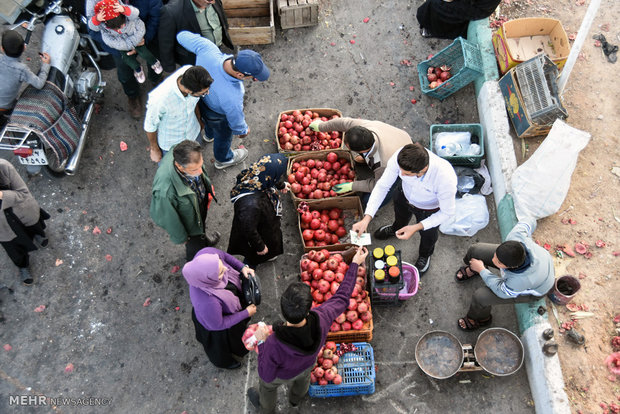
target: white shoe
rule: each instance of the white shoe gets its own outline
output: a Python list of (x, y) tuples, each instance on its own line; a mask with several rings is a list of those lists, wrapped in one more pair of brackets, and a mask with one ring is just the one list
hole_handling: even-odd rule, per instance
[(142, 71), (142, 67), (140, 65), (139, 71), (134, 71), (134, 76), (138, 82), (142, 84), (143, 83), (146, 81), (146, 77), (143, 70)]
[(156, 74), (161, 74), (163, 71), (163, 67), (162, 67), (160, 62), (157, 60), (151, 67)]
[(223, 169), (240, 163), (246, 159), (248, 155), (248, 150), (244, 148), (241, 148), (233, 150), (234, 156), (230, 161), (224, 162), (215, 161), (214, 165), (216, 169)]
[(210, 143), (214, 141), (214, 138), (208, 137), (206, 134), (205, 129), (201, 130), (201, 136), (203, 141), (207, 143)]

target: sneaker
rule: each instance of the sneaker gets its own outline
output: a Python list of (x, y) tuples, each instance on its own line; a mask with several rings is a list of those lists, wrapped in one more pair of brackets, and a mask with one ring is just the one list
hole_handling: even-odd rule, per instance
[(142, 112), (142, 106), (139, 95), (134, 97), (128, 97), (128, 109), (130, 114), (132, 118), (137, 119), (141, 118)]
[(432, 37), (432, 34), (424, 28), (421, 28), (420, 31), (421, 36), (425, 38), (429, 38)]
[(161, 74), (163, 71), (163, 67), (162, 67), (160, 62), (157, 60), (151, 67), (156, 74)]
[(212, 247), (216, 245), (220, 239), (221, 235), (219, 232), (216, 231), (211, 234), (205, 234), (205, 238), (207, 247)]
[(28, 286), (32, 285), (34, 281), (32, 276), (28, 268), (19, 268), (19, 275), (21, 280), (24, 285)]
[(247, 396), (252, 405), (257, 409), (260, 409), (260, 397), (258, 392), (255, 387), (249, 387), (247, 391)]
[(427, 271), (430, 265), (430, 257), (431, 256), (427, 257), (420, 256), (417, 260), (414, 265), (417, 269), (420, 275), (421, 275)]
[(213, 142), (214, 140), (214, 138), (210, 137), (207, 136), (205, 130), (203, 130), (205, 129), (201, 130), (201, 137), (204, 142), (209, 143)]
[(138, 71), (134, 71), (134, 76), (139, 83), (141, 84), (145, 82), (146, 81), (146, 77), (144, 71), (143, 71), (141, 66), (140, 66)]
[(49, 243), (49, 239), (47, 238), (45, 238), (38, 234), (36, 234), (33, 239), (34, 244), (40, 249), (43, 249), (48, 247)]
[(223, 169), (240, 163), (246, 159), (248, 155), (248, 150), (244, 148), (241, 148), (233, 150), (234, 156), (230, 161), (222, 162), (215, 160), (214, 165), (216, 169)]
[(374, 236), (376, 239), (381, 240), (385, 240), (395, 236), (395, 232), (392, 226), (393, 225), (385, 225), (375, 231)]

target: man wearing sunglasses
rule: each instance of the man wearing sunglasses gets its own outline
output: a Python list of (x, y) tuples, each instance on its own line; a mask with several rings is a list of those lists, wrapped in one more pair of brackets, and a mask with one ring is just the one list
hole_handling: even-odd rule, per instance
[(214, 80), (209, 94), (200, 100), (199, 106), (207, 137), (215, 139), (213, 149), (215, 161), (214, 166), (218, 169), (223, 169), (240, 163), (247, 157), (248, 152), (245, 148), (231, 149), (233, 134), (243, 138), (249, 134), (250, 129), (246, 123), (243, 109), (243, 99), (245, 91), (243, 81), (254, 79), (261, 81), (266, 81), (271, 73), (262, 60), (261, 55), (251, 50), (241, 50), (235, 56), (222, 53), (214, 43), (196, 34), (184, 30), (177, 35), (178, 42), (189, 51), (197, 55), (196, 65), (205, 67)]
[(208, 72), (201, 66), (187, 66), (182, 67), (172, 74), (156, 88), (148, 94), (148, 98), (144, 126), (150, 146), (150, 157), (153, 162), (159, 163), (164, 155), (175, 145), (184, 140), (197, 140), (200, 135), (201, 128), (199, 111), (197, 105), (199, 99), (209, 93), (209, 88), (212, 82)]

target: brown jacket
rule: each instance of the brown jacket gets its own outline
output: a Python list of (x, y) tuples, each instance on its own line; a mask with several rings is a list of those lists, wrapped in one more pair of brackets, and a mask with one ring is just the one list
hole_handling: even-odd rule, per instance
[(11, 163), (4, 159), (0, 159), (0, 191), (2, 191), (2, 199), (0, 199), (0, 242), (10, 241), (17, 237), (9, 225), (6, 218), (5, 211), (11, 207), (14, 215), (26, 226), (30, 226), (38, 223), (40, 212), (40, 208), (37, 202), (31, 194), (25, 183)]
[(375, 144), (372, 150), (364, 157), (368, 165), (374, 173), (374, 177), (364, 180), (357, 180), (353, 182), (352, 190), (358, 192), (371, 192), (376, 182), (381, 176), (390, 157), (402, 147), (413, 142), (411, 138), (407, 132), (382, 122), (368, 120), (348, 118), (338, 118), (319, 124), (319, 130), (322, 132), (337, 131), (344, 132), (355, 126), (361, 126), (373, 132), (375, 139)]

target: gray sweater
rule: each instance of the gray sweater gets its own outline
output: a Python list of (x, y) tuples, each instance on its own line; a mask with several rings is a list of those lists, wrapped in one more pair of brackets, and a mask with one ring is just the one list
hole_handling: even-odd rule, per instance
[(7, 221), (5, 210), (11, 208), (16, 217), (26, 226), (32, 226), (38, 222), (40, 214), (40, 209), (39, 205), (30, 192), (25, 183), (11, 163), (4, 159), (0, 159), (0, 188), (2, 192), (2, 198), (0, 201), (0, 242), (5, 242), (10, 241), (17, 237)]
[(538, 245), (532, 240), (531, 236), (536, 227), (536, 222), (534, 218), (529, 220), (517, 223), (506, 238), (507, 241), (512, 240), (522, 242), (531, 260), (530, 266), (520, 273), (514, 273), (507, 269), (501, 269), (501, 277), (496, 275), (487, 269), (484, 269), (480, 274), (485, 283), (498, 297), (507, 299), (523, 295), (544, 296), (552, 287), (555, 281), (554, 266), (552, 257), (549, 252), (542, 247)]
[(139, 10), (132, 6), (125, 5), (130, 11), (130, 15), (126, 15), (126, 22), (125, 26), (117, 31), (106, 27), (104, 23), (97, 21), (96, 16), (92, 16), (87, 22), (92, 31), (101, 31), (103, 42), (111, 48), (121, 51), (130, 51), (134, 49), (138, 43), (142, 41), (146, 32), (145, 26), (143, 21), (139, 19)]
[(0, 53), (0, 73), (2, 76), (0, 82), (0, 108), (5, 109), (12, 109), (15, 105), (16, 99), (23, 81), (25, 82), (40, 90), (45, 84), (50, 68), (49, 64), (43, 63), (38, 75), (35, 75), (24, 63), (20, 62), (18, 58), (9, 57)]

